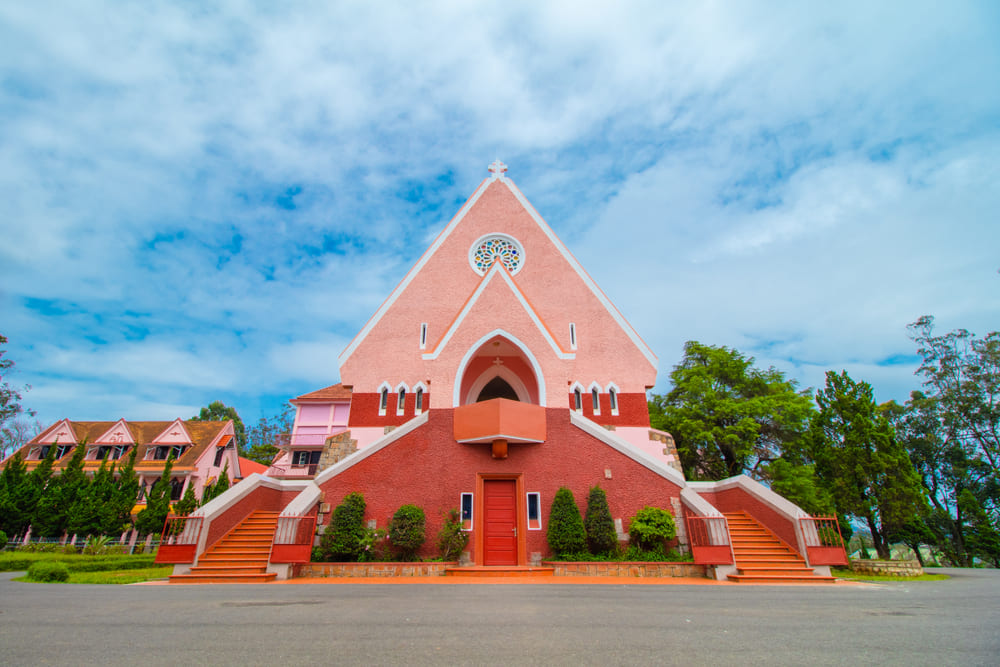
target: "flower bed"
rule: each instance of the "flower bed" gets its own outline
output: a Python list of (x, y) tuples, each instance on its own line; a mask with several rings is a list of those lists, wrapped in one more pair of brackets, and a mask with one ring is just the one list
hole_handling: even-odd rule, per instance
[(295, 566), (294, 577), (316, 577), (320, 578), (333, 577), (359, 578), (364, 577), (413, 577), (444, 576), (445, 568), (457, 566), (457, 562), (379, 562), (357, 563), (337, 563), (311, 562)]
[(706, 577), (706, 566), (688, 562), (655, 562), (643, 561), (597, 562), (544, 561), (543, 565), (554, 568), (554, 576), (662, 577)]

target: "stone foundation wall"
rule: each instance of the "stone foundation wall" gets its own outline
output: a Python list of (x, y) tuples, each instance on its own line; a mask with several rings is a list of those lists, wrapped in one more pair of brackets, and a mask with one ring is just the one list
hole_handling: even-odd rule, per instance
[(295, 577), (345, 577), (349, 578), (362, 577), (411, 577), (444, 576), (445, 568), (457, 566), (457, 562), (398, 563), (382, 562), (372, 563), (307, 563), (296, 566)]
[(860, 559), (850, 561), (850, 567), (853, 572), (876, 575), (908, 577), (913, 577), (923, 575), (924, 571), (917, 560), (870, 560)]
[(578, 562), (546, 561), (542, 564), (547, 567), (554, 567), (554, 576), (627, 577), (706, 577), (706, 566), (688, 562)]

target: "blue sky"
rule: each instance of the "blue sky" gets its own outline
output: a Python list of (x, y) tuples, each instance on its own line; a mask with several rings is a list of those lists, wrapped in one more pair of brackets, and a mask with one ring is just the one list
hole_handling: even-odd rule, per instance
[(18, 370), (11, 382), (32, 385), (24, 401), (42, 420), (188, 417), (213, 399), (235, 405), (247, 423), (276, 412), (288, 398), (338, 381), (336, 357), (479, 183), (494, 157), (506, 161), (512, 178), (660, 357), (660, 393), (686, 339), (734, 347), (810, 386), (822, 386), (824, 370), (845, 370), (874, 384), (878, 400), (903, 399), (920, 383), (906, 325), (925, 313), (935, 315), (941, 332), (961, 326), (980, 334), (1000, 328), (1000, 10), (996, 3), (868, 3), (473, 3), (282, 3), (280, 11), (258, 3), (90, 3), (52, 8), (36, 3), (0, 4), (0, 330)]

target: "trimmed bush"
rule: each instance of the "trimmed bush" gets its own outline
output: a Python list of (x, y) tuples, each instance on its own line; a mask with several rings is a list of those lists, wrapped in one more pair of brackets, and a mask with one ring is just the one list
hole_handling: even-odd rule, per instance
[(359, 493), (349, 493), (335, 509), (331, 521), (321, 539), (319, 547), (323, 560), (337, 562), (357, 562), (363, 550), (362, 541), (365, 535), (364, 516), (366, 505), (363, 495)]
[(618, 540), (605, 493), (599, 486), (590, 488), (584, 522), (587, 539), (587, 543), (590, 553), (597, 555), (606, 555), (614, 553), (618, 548)]
[(550, 549), (557, 556), (582, 552), (586, 551), (586, 534), (580, 513), (571, 490), (566, 487), (560, 487), (553, 500), (550, 511), (547, 533), (547, 541)]
[(629, 530), (631, 542), (642, 550), (661, 553), (665, 550), (666, 542), (673, 539), (676, 534), (676, 529), (672, 514), (664, 509), (646, 506), (637, 513), (630, 523)]
[(397, 550), (400, 561), (411, 561), (416, 560), (416, 555), (425, 540), (425, 532), (426, 518), (423, 509), (413, 504), (407, 504), (399, 508), (390, 521), (388, 536), (390, 544)]
[(469, 540), (469, 533), (462, 530), (462, 523), (459, 511), (453, 508), (445, 513), (445, 520), (438, 537), (438, 548), (443, 561), (455, 561), (459, 559)]
[(65, 563), (54, 561), (40, 561), (31, 565), (27, 572), (27, 576), (29, 580), (40, 582), (66, 582), (69, 578), (69, 571)]

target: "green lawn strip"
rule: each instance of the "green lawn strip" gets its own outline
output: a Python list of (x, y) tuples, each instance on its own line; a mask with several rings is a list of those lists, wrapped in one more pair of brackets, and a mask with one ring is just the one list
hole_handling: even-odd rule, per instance
[[(59, 583), (75, 584), (129, 584), (168, 578), (174, 569), (172, 565), (158, 567), (149, 567), (137, 569), (106, 571), (76, 572), (71, 572), (69, 581)], [(29, 580), (26, 575), (14, 579), (14, 581), (33, 583), (40, 583)]]
[(27, 571), (34, 562), (49, 561), (65, 563), (70, 573), (77, 572), (110, 571), (148, 568), (152, 567), (155, 556), (151, 555), (136, 555), (132, 556), (118, 555), (90, 556), (53, 553), (3, 552), (0, 556), (0, 571)]
[(937, 581), (950, 579), (949, 575), (943, 574), (925, 574), (913, 577), (909, 577), (885, 575), (877, 575), (857, 573), (849, 569), (831, 568), (832, 575), (839, 578), (858, 581), (875, 582), (902, 582), (925, 581)]

